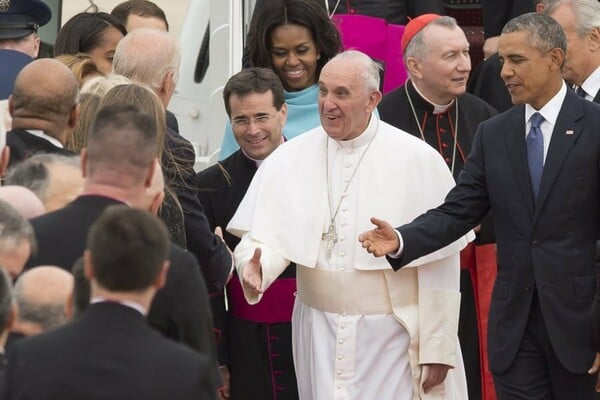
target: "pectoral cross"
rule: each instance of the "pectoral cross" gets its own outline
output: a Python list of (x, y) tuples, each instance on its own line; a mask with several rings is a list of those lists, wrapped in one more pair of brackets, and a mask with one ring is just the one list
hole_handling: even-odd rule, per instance
[(337, 233), (336, 235), (335, 227), (333, 223), (332, 222), (329, 226), (329, 227), (327, 232), (322, 234), (322, 240), (326, 240), (327, 241), (326, 246), (326, 259), (330, 260), (333, 249), (335, 243), (337, 242), (338, 238)]

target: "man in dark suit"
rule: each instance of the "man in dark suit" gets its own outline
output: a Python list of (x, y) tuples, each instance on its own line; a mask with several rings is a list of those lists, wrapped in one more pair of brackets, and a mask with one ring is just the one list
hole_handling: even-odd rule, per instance
[[(98, 115), (89, 134), (88, 147), (82, 154), (82, 168), (86, 179), (83, 194), (64, 208), (31, 220), (39, 245), (37, 253), (28, 261), (27, 268), (43, 265), (54, 265), (70, 270), (75, 261), (82, 255), (85, 248), (85, 237), (90, 227), (109, 205), (124, 204), (139, 208), (144, 204), (146, 188), (150, 186), (155, 169), (155, 158), (157, 146), (157, 130), (155, 122), (136, 107), (129, 105), (116, 105), (103, 108)], [(184, 343), (196, 350), (211, 355), (216, 374), (216, 352), (212, 328), (212, 320), (206, 287), (197, 262), (193, 256), (173, 244), (170, 248), (170, 263), (167, 284), (155, 296), (147, 316), (148, 322), (167, 337)]]
[[(167, 112), (167, 131), (162, 162), (166, 183), (176, 194), (183, 211), (187, 249), (196, 256), (207, 284), (212, 292), (222, 290), (233, 272), (233, 262), (230, 253), (221, 238), (211, 231), (202, 206), (195, 194), (195, 181), (196, 175), (194, 171), (195, 155), (194, 150), (190, 142), (178, 133), (177, 121), (173, 114)], [(134, 82), (151, 86), (160, 99), (166, 109), (174, 92), (180, 60), (180, 52), (176, 40), (166, 32), (154, 29), (141, 28), (133, 31), (120, 41), (115, 51), (113, 63), (114, 72), (125, 76)]]
[(385, 221), (373, 219), (378, 227), (360, 235), (359, 239), (368, 251), (378, 256), (392, 254), (388, 259), (395, 270), (455, 240), (477, 224), (489, 209), (492, 213), (497, 241), (498, 273), (492, 296), (488, 325), (489, 366), (494, 378), (499, 399), (595, 399), (593, 391), (598, 368), (591, 368), (596, 355), (590, 343), (590, 315), (596, 284), (594, 260), (596, 242), (600, 233), (600, 136), (596, 133), (600, 122), (600, 106), (582, 99), (566, 88), (561, 73), (566, 47), (565, 33), (554, 19), (541, 14), (529, 13), (511, 20), (504, 28), (500, 38), (499, 53), (503, 65), (502, 76), (516, 106), (506, 112), (480, 124), (472, 149), (455, 188), (450, 191), (444, 204), (394, 231)]
[(214, 367), (209, 357), (193, 351), (180, 344), (168, 340), (147, 326), (144, 317), (156, 292), (164, 286), (168, 276), (170, 246), (166, 227), (155, 217), (144, 211), (121, 205), (108, 208), (90, 228), (84, 259), (85, 276), (91, 281), (92, 305), (74, 321), (60, 328), (17, 342), (10, 348), (2, 398), (7, 399), (137, 399), (215, 399), (216, 389), (213, 381)]
[(557, 2), (552, 2), (545, 7), (543, 12), (553, 18), (562, 26), (567, 38), (567, 52), (563, 74), (564, 79), (574, 86), (576, 93), (588, 100), (600, 103), (600, 2), (596, 0), (568, 0)]
[(64, 147), (77, 121), (79, 112), (78, 97), (78, 84), (72, 72), (61, 62), (51, 59), (41, 59), (32, 62), (24, 67), (19, 73), (15, 81), (13, 92), (8, 102), (9, 112), (12, 118), (12, 130), (7, 133), (7, 144), (10, 149), (10, 166), (39, 152), (54, 153), (69, 155), (73, 154)]
[[(273, 283), (261, 301), (260, 306), (250, 306), (245, 299), (238, 275), (227, 284), (227, 302), (223, 292), (210, 294), (215, 327), (220, 328), (218, 348), (223, 379), (226, 384), (230, 376), (230, 395), (226, 385), (221, 391), (224, 398), (232, 397), (237, 400), (267, 398), (294, 399), (298, 398), (297, 386), (293, 363), (291, 332), (291, 318), (296, 289), (296, 265), (292, 262)], [(206, 212), (211, 228), (228, 225), (244, 196), (259, 166), (283, 141), (282, 131), (287, 117), (287, 110), (282, 83), (270, 68), (248, 68), (232, 76), (225, 85), (223, 92), (225, 108), (232, 122), (233, 134), (240, 148), (224, 160), (202, 171), (197, 175), (198, 197)], [(228, 232), (224, 232), (224, 238), (228, 246), (234, 249), (241, 240)]]

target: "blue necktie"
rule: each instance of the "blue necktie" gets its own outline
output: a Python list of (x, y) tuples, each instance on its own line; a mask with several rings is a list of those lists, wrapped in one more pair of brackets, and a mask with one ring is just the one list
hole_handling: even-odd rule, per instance
[(545, 118), (540, 113), (536, 112), (532, 116), (530, 120), (531, 124), (531, 127), (526, 139), (527, 146), (528, 164), (531, 183), (534, 199), (537, 199), (543, 168), (544, 141), (542, 132), (540, 127)]

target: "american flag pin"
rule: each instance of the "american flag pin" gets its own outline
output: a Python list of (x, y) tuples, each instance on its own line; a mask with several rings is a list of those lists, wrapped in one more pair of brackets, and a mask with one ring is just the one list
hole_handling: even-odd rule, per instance
[(575, 132), (571, 129), (567, 129), (569, 130), (566, 130), (565, 134), (568, 135), (573, 135), (574, 133)]

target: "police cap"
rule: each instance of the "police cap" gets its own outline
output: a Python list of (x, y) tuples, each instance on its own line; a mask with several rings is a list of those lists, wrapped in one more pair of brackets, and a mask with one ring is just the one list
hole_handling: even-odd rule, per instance
[(37, 31), (38, 28), (48, 23), (51, 18), (51, 8), (41, 0), (0, 0), (0, 40), (5, 39), (17, 39), (28, 35)]

